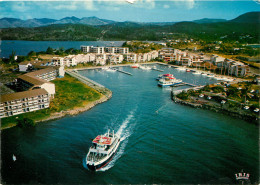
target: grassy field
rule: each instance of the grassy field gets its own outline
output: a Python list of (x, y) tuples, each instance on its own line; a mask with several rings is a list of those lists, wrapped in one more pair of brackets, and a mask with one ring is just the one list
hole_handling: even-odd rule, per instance
[(53, 113), (68, 110), (70, 110), (76, 107), (81, 107), (90, 102), (97, 100), (101, 97), (101, 94), (95, 90), (87, 86), (81, 82), (74, 78), (68, 75), (64, 75), (66, 76), (63, 78), (56, 79), (52, 81), (55, 85), (56, 91), (55, 98), (51, 101), (50, 106), (49, 108), (27, 113), (14, 116), (5, 118), (4, 117), (1, 121), (1, 129), (11, 127), (16, 125), (18, 119), (29, 118), (35, 121), (37, 121), (42, 120), (47, 118)]

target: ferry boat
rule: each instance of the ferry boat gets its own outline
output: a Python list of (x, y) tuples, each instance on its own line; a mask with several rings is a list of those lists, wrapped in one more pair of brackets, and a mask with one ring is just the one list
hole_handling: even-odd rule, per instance
[(120, 143), (120, 139), (119, 136), (115, 135), (113, 130), (113, 133), (109, 133), (109, 129), (108, 132), (106, 134), (102, 135), (98, 135), (92, 142), (93, 146), (91, 146), (88, 153), (86, 157), (86, 161), (88, 169), (92, 170), (90, 171), (95, 171), (99, 170), (107, 165), (112, 159), (116, 153), (118, 148), (119, 148)]
[(158, 86), (164, 87), (165, 86), (172, 86), (182, 83), (182, 80), (181, 79), (177, 79), (173, 77), (167, 77), (160, 79), (158, 83)]

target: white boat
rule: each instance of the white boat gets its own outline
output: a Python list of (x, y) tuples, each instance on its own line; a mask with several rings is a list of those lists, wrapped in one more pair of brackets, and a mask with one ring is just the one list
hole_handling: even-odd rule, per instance
[(201, 73), (202, 76), (207, 76), (207, 74), (205, 73)]
[(115, 72), (116, 70), (110, 67), (103, 67), (105, 68), (101, 68), (104, 70), (110, 72)]
[(187, 69), (183, 67), (179, 67), (175, 69), (178, 69), (176, 70), (184, 71)]
[(202, 73), (198, 71), (197, 71), (196, 71), (191, 74), (198, 75)]
[(151, 70), (151, 68), (147, 66), (144, 66), (140, 65), (139, 68), (145, 70)]
[(173, 77), (167, 77), (160, 79), (158, 83), (158, 86), (164, 87), (167, 86), (172, 86), (182, 83), (182, 80), (181, 79), (177, 79)]
[(15, 155), (13, 153), (13, 161), (16, 161), (17, 160)]
[(199, 96), (200, 98), (204, 97), (204, 94), (200, 94)]
[(255, 108), (257, 109), (254, 109), (254, 112), (259, 112), (259, 108)]
[(209, 100), (213, 98), (210, 96), (207, 97), (208, 101)]
[(207, 74), (207, 77), (212, 78), (216, 77), (212, 74)]
[(90, 171), (95, 171), (99, 170), (107, 165), (112, 159), (115, 155), (119, 147), (120, 143), (120, 137), (113, 133), (109, 133), (109, 130), (106, 134), (102, 135), (98, 135), (92, 142), (93, 146), (91, 146), (88, 153), (86, 157), (86, 161), (88, 169), (92, 170)]

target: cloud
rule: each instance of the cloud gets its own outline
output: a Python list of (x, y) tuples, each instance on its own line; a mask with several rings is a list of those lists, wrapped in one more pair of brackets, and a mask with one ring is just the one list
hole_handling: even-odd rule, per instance
[(195, 0), (172, 0), (173, 4), (177, 7), (181, 7), (187, 9), (193, 9), (195, 5)]
[(28, 11), (30, 8), (24, 3), (26, 2), (18, 1), (20, 2), (13, 3), (12, 7), (11, 8), (13, 11), (24, 12)]

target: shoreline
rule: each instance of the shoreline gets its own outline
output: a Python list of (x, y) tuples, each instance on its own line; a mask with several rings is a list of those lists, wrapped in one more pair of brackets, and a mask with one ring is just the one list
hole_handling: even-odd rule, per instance
[(65, 111), (57, 112), (50, 115), (51, 116), (45, 119), (36, 121), (36, 123), (45, 122), (54, 120), (62, 118), (68, 115), (71, 116), (77, 115), (81, 113), (89, 110), (95, 106), (102, 103), (108, 101), (111, 97), (112, 99), (112, 94), (111, 90), (107, 97), (106, 96), (102, 94), (102, 97), (101, 95), (100, 99), (90, 102), (87, 102), (85, 106), (84, 104), (84, 107), (75, 107), (72, 109)]
[(213, 111), (219, 113), (226, 114), (224, 115), (230, 116), (235, 118), (239, 118), (244, 120), (250, 123), (252, 123), (256, 125), (259, 125), (259, 117), (255, 116), (251, 114), (245, 113), (247, 112), (242, 113), (235, 111), (233, 111), (229, 108), (225, 108), (221, 106), (212, 105), (208, 104), (196, 103), (189, 102), (178, 98), (171, 92), (171, 99), (176, 103), (188, 106), (195, 108), (199, 108), (201, 109)]

